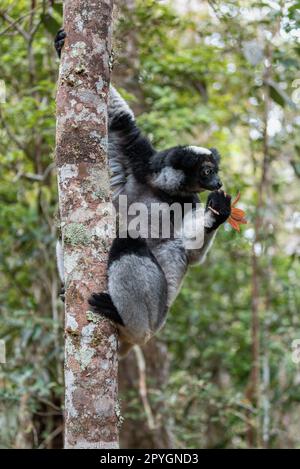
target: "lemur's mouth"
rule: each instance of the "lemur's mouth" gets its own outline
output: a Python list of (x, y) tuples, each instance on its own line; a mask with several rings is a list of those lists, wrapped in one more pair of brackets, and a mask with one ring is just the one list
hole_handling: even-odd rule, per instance
[(217, 181), (219, 182), (210, 185), (209, 183), (206, 187), (207, 188), (202, 188), (202, 190), (215, 191), (220, 189), (223, 185), (221, 181)]
[(203, 186), (196, 191), (201, 193), (205, 191), (209, 191), (211, 192), (219, 189), (220, 188), (215, 186), (212, 186), (208, 187), (205, 188)]

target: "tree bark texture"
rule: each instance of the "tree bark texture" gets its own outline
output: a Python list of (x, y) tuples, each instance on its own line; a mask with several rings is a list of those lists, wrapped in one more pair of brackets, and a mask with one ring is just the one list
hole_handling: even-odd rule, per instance
[(106, 271), (107, 255), (114, 232), (114, 221), (111, 211), (109, 175), (107, 164), (107, 102), (110, 75), (111, 33), (113, 0), (64, 0), (64, 28), (67, 35), (62, 55), (57, 94), (57, 113), (56, 156), (58, 175), (60, 214), (63, 241), (66, 296), (65, 301), (65, 448), (118, 448), (118, 424), (120, 419), (117, 396), (117, 332), (109, 321), (90, 312), (87, 301), (91, 292), (103, 290), (106, 286)]

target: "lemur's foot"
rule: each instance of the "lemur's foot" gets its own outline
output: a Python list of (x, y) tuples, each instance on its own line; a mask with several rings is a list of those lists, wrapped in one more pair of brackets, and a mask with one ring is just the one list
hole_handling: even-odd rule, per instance
[(57, 52), (59, 59), (61, 56), (61, 52), (65, 42), (66, 34), (63, 28), (59, 30), (55, 38), (54, 43), (55, 48)]
[(210, 193), (207, 200), (206, 212), (211, 211), (211, 215), (212, 223), (208, 230), (214, 230), (218, 228), (218, 226), (225, 222), (229, 216), (231, 212), (231, 196), (227, 194), (222, 190), (218, 190)]
[(103, 315), (114, 322), (124, 326), (124, 322), (115, 306), (114, 305), (110, 296), (108, 293), (102, 293), (93, 293), (90, 297), (88, 301), (92, 308), (95, 313), (99, 313)]

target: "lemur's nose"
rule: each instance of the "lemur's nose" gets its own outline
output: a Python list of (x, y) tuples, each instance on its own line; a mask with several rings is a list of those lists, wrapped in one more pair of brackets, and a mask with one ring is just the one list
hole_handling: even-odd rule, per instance
[(221, 188), (223, 184), (222, 183), (220, 180), (217, 184), (217, 190)]

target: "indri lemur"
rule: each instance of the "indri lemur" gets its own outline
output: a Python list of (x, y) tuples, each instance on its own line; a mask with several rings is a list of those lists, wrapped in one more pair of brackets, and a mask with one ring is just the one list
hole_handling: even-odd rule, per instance
[[(117, 238), (113, 241), (108, 260), (108, 293), (93, 293), (89, 299), (89, 303), (95, 312), (103, 314), (117, 324), (121, 339), (120, 355), (124, 355), (134, 344), (144, 344), (164, 325), (168, 309), (174, 300), (180, 288), (181, 283), (189, 265), (203, 262), (216, 234), (219, 225), (225, 222), (230, 213), (230, 196), (220, 190), (222, 184), (218, 175), (220, 157), (217, 150), (193, 146), (178, 146), (162, 151), (156, 151), (150, 142), (141, 132), (137, 126), (133, 112), (115, 89), (110, 87), (108, 115), (109, 119), (108, 152), (114, 203), (117, 208), (119, 195), (126, 195), (128, 199), (128, 208), (132, 202), (143, 202), (149, 209), (152, 203), (165, 203), (169, 206), (175, 202), (182, 204), (189, 203), (195, 208), (199, 199), (197, 194), (205, 190), (212, 191), (208, 197), (204, 214), (204, 243), (199, 249), (188, 249), (184, 234), (180, 237), (171, 236), (167, 238), (159, 237), (154, 239), (149, 236), (136, 238)], [(55, 45), (59, 55), (64, 43), (65, 33), (61, 29), (56, 38)], [(61, 275), (63, 272), (62, 258), (59, 263)], [(62, 250), (58, 248), (59, 258)], [(212, 207), (214, 211), (209, 210), (208, 206)]]

